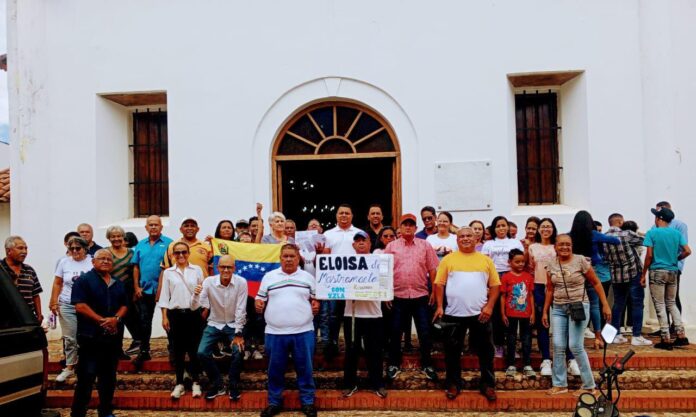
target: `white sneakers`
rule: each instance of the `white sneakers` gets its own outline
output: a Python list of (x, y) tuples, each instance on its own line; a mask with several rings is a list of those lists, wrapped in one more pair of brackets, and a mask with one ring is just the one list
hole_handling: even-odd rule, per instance
[(254, 351), (251, 356), (253, 358), (251, 359), (258, 360), (263, 359), (263, 354), (258, 350), (254, 350)]
[(653, 344), (653, 342), (647, 339), (642, 336), (633, 336), (631, 340), (631, 345), (636, 346), (649, 346)]
[(185, 388), (183, 384), (177, 384), (171, 393), (171, 397), (174, 399), (179, 399), (184, 393), (185, 392)]
[(578, 363), (575, 359), (573, 359), (568, 361), (568, 372), (569, 374), (574, 376), (578, 376), (581, 374)]
[(200, 387), (199, 383), (195, 382), (192, 385), (192, 397), (195, 398), (200, 398), (202, 395), (201, 387)]
[(593, 339), (595, 338), (595, 334), (588, 328), (590, 327), (586, 327), (584, 333), (584, 338), (587, 339)]
[(65, 382), (68, 378), (73, 376), (75, 375), (74, 370), (70, 369), (66, 367), (61, 372), (56, 378), (56, 382), (60, 382), (61, 383)]
[(513, 377), (517, 374), (517, 370), (515, 366), (509, 366), (506, 371), (506, 377)]
[(620, 344), (627, 343), (628, 341), (628, 339), (622, 335), (621, 334), (617, 334), (612, 343), (615, 344)]
[(552, 362), (550, 359), (546, 359), (542, 361), (541, 365), (540, 372), (542, 376), (551, 376), (552, 374)]

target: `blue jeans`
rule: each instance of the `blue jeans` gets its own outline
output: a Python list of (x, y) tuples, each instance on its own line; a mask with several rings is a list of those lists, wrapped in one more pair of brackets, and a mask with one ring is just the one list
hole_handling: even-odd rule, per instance
[(622, 283), (613, 283), (614, 301), (612, 315), (612, 326), (619, 329), (621, 325), (621, 320), (628, 296), (630, 296), (632, 304), (631, 312), (632, 318), (632, 333), (634, 337), (641, 336), (643, 318), (644, 298), (645, 296), (644, 289), (640, 284), (640, 279), (641, 275), (639, 273), (628, 282)]
[(534, 283), (534, 292), (535, 314), (536, 316), (535, 325), (537, 332), (537, 336), (538, 346), (542, 356), (542, 360), (551, 359), (550, 352), (550, 346), (549, 329), (544, 326), (541, 319), (543, 315), (543, 310), (546, 293), (546, 285), (544, 284)]
[(587, 286), (586, 290), (590, 303), (590, 310), (589, 314), (593, 329), (596, 332), (601, 331), (602, 326), (601, 323), (600, 304), (600, 300), (595, 288), (591, 286)]
[[(218, 387), (222, 387), (222, 379), (218, 368), (212, 356), (213, 350), (215, 346), (219, 341), (223, 341), (227, 345), (233, 340), (235, 333), (235, 329), (228, 326), (225, 326), (220, 330), (208, 324), (204, 331), (198, 348), (197, 355), (202, 366), (208, 376), (211, 386)], [(238, 389), (240, 378), (243, 357), (237, 345), (233, 345), (229, 369), (229, 389)]]
[(345, 306), (345, 302), (334, 300), (323, 300), (320, 307), (319, 320), (320, 342), (325, 346), (330, 343), (336, 345), (337, 345), (339, 336), (341, 323), (343, 318), (343, 313)]
[(313, 377), (313, 355), (315, 344), (315, 331), (308, 331), (303, 333), (283, 335), (265, 334), (265, 351), (269, 358), (268, 367), (268, 405), (282, 406), (282, 395), (284, 388), (286, 371), (288, 359), (288, 354), (292, 353), (300, 396), (301, 405), (310, 405), (315, 403), (315, 385)]
[(554, 351), (552, 381), (553, 387), (567, 387), (567, 368), (565, 351), (569, 347), (578, 363), (581, 374), (582, 384), (582, 389), (594, 389), (595, 383), (587, 354), (584, 348), (584, 331), (588, 324), (589, 310), (589, 303), (584, 303), (585, 316), (585, 320), (576, 322), (570, 319), (568, 305), (553, 304), (551, 308), (551, 325), (553, 328), (553, 339)]
[(58, 318), (60, 323), (62, 333), (63, 345), (66, 357), (66, 365), (76, 365), (78, 361), (77, 324), (77, 315), (75, 307), (73, 305), (60, 302), (59, 305), (59, 310), (60, 314)]
[(432, 365), (431, 352), (431, 346), (432, 342), (430, 332), (431, 319), (430, 321), (429, 296), (411, 299), (395, 298), (392, 302), (392, 308), (393, 316), (391, 325), (389, 355), (389, 365), (392, 366), (400, 367), (402, 359), (401, 342), (401, 335), (408, 319), (412, 316), (414, 320), (419, 341), (422, 367), (427, 367)]

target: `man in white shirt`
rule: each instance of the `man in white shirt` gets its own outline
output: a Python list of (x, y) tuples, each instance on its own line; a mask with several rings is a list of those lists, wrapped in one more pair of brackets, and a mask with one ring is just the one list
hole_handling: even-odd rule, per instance
[[(351, 206), (347, 204), (340, 204), (336, 213), (336, 217), (337, 223), (335, 227), (325, 232), (326, 245), (323, 249), (323, 254), (354, 254), (353, 241), (355, 234), (362, 230), (352, 225), (353, 215)], [(326, 300), (321, 302), (321, 309), (319, 323), (321, 338), (321, 343), (324, 348), (324, 358), (329, 363), (338, 353), (338, 339), (341, 323), (343, 319), (343, 312), (345, 305), (344, 301)], [(321, 253), (318, 247), (317, 253)]]
[[(361, 345), (364, 345), (365, 360), (367, 364), (370, 389), (381, 398), (385, 398), (388, 394), (384, 387), (383, 372), (383, 338), (384, 328), (380, 301), (362, 301), (348, 300), (345, 304), (344, 333), (346, 348), (344, 364), (344, 389), (342, 393), (343, 397), (351, 397), (357, 390), (357, 364)], [(370, 254), (371, 240), (368, 234), (363, 231), (359, 231), (354, 236), (353, 246), (357, 254)]]
[(262, 280), (255, 302), (257, 313), (263, 313), (266, 322), (265, 337), (265, 348), (269, 359), (268, 366), (268, 407), (261, 412), (261, 417), (272, 417), (282, 412), (282, 395), (284, 387), (288, 356), (292, 355), (300, 394), (301, 410), (307, 417), (317, 417), (315, 405), (315, 388), (312, 362), (315, 344), (313, 317), (319, 310), (319, 303), (315, 298), (315, 278), (299, 268), (300, 253), (295, 244), (284, 244), (281, 249), (281, 268), (266, 273)]
[(231, 343), (231, 357), (229, 371), (229, 396), (232, 401), (238, 401), (241, 397), (239, 385), (244, 347), (243, 329), (246, 322), (247, 284), (245, 279), (234, 274), (235, 266), (235, 259), (229, 255), (225, 255), (219, 258), (218, 267), (220, 274), (207, 279), (200, 285), (195, 288), (192, 304), (192, 309), (204, 308), (203, 315), (207, 317), (207, 324), (198, 348), (197, 355), (210, 381), (210, 386), (205, 398), (210, 400), (225, 393), (220, 372), (212, 356), (214, 347), (220, 340), (227, 344)]

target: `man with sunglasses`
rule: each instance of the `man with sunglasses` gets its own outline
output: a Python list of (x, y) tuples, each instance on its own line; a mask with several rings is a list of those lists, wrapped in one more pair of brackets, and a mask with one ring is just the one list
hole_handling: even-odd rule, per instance
[(214, 348), (220, 340), (226, 345), (231, 342), (232, 347), (229, 371), (229, 396), (232, 401), (238, 401), (241, 397), (239, 385), (244, 347), (243, 331), (246, 320), (246, 311), (248, 290), (246, 280), (235, 273), (235, 259), (230, 255), (224, 255), (219, 260), (217, 267), (220, 273), (207, 279), (200, 285), (195, 288), (191, 306), (193, 310), (203, 307), (203, 317), (207, 316), (207, 324), (198, 348), (197, 355), (210, 381), (210, 387), (206, 395), (206, 399), (210, 400), (225, 393), (220, 372), (212, 356)]
[(77, 314), (77, 337), (79, 348), (79, 362), (77, 366), (77, 383), (74, 394), (71, 413), (71, 417), (85, 417), (94, 384), (98, 378), (99, 405), (98, 410), (100, 416), (112, 416), (113, 408), (112, 403), (115, 387), (117, 366), (121, 351), (122, 337), (122, 318), (126, 315), (128, 303), (125, 288), (120, 281), (110, 275), (113, 268), (113, 257), (107, 249), (99, 249), (92, 260), (93, 268), (75, 281), (71, 296), (71, 302), (75, 307)]
[(430, 206), (426, 206), (421, 209), (421, 218), (424, 224), (424, 228), (420, 231), (415, 234), (415, 237), (421, 239), (426, 239), (430, 235), (437, 234), (436, 215), (436, 211), (434, 207)]

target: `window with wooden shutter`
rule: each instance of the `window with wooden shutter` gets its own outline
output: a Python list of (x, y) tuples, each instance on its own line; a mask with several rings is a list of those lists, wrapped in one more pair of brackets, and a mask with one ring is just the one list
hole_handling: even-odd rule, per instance
[(165, 216), (169, 214), (168, 176), (167, 111), (150, 111), (140, 112), (136, 111), (133, 115), (133, 142), (131, 146), (133, 157), (133, 180), (132, 184), (134, 195), (134, 212), (136, 217), (146, 217), (150, 215), (158, 215)]
[(525, 92), (515, 95), (516, 127), (517, 170), (518, 186), (518, 201), (520, 205), (560, 204), (560, 175), (558, 135), (561, 128), (557, 121), (557, 94), (550, 91), (546, 93), (531, 93)]

